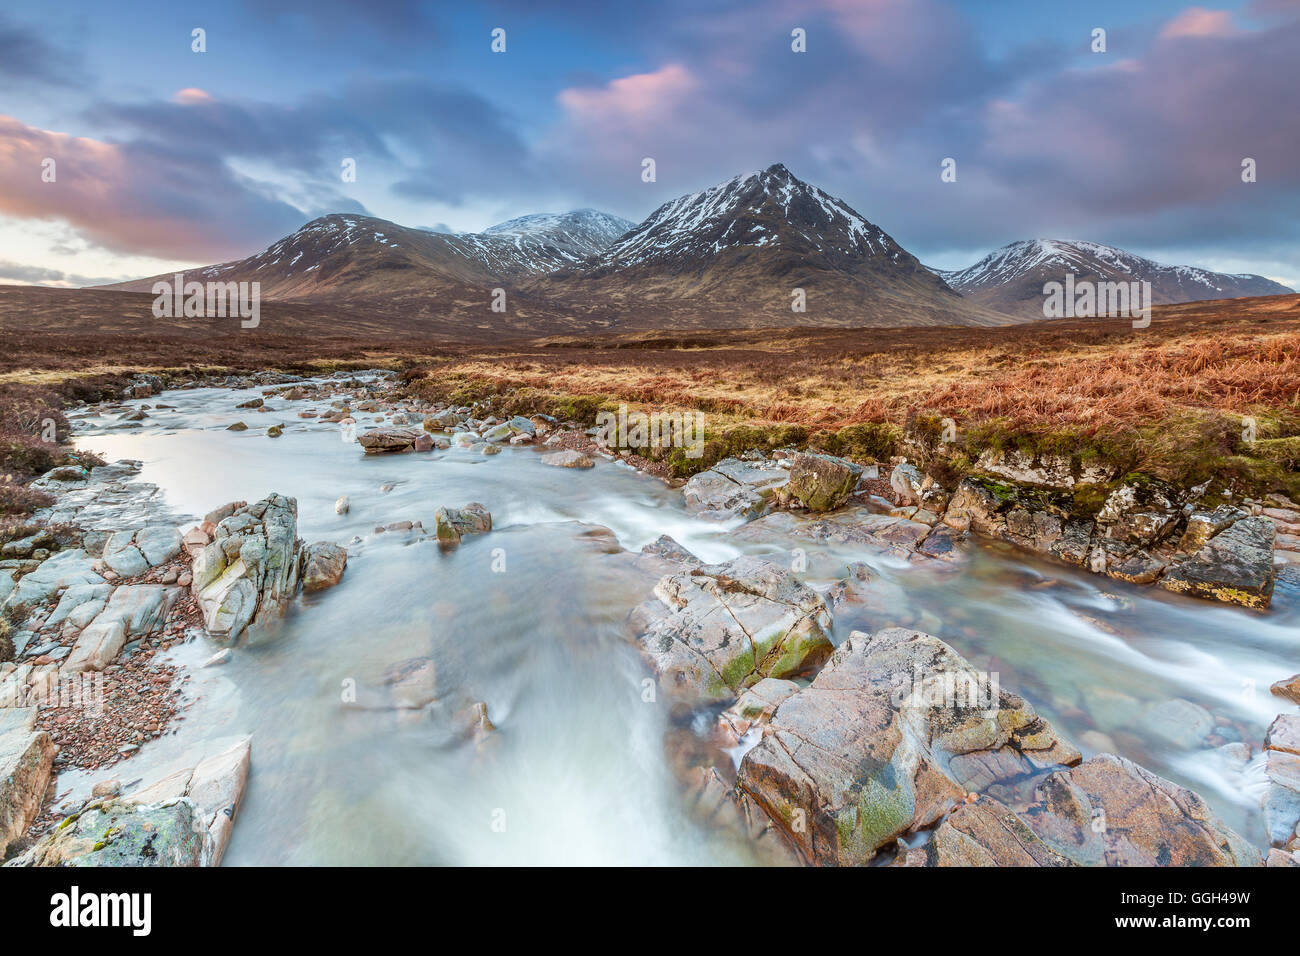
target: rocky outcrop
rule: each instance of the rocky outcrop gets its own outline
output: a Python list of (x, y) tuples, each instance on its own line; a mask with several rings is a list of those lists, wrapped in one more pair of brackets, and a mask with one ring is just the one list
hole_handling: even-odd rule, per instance
[(979, 674), (945, 643), (921, 632), (890, 628), (869, 636), (857, 631), (839, 646), (810, 686), (781, 703), (760, 741), (742, 760), (737, 784), (780, 826), (807, 861), (827, 865), (855, 865), (868, 861), (906, 832), (935, 824), (971, 791), (1014, 792), (1026, 779), (1079, 761), (1079, 752), (1061, 738), (1027, 701), (999, 687), (995, 676)]
[(852, 494), (862, 471), (862, 467), (843, 459), (823, 454), (800, 453), (794, 455), (789, 472), (789, 479), (783, 489), (783, 497), (795, 502), (811, 511), (820, 512), (833, 510), (846, 502)]
[(346, 548), (332, 543), (320, 542), (306, 546), (303, 550), (302, 563), (302, 584), (305, 592), (314, 592), (335, 586), (339, 583), (346, 567), (348, 553)]
[(660, 603), (634, 611), (632, 627), (658, 675), (661, 686), (674, 697), (696, 702), (725, 700), (767, 677), (789, 677), (815, 669), (830, 653), (831, 613), (822, 597), (781, 566), (763, 559), (745, 556), (722, 564), (693, 567), (662, 578), (653, 590)]
[(181, 765), (146, 783), (131, 794), (120, 796), (116, 780), (96, 786), (93, 800), (58, 824), (9, 866), (218, 866), (229, 840), (249, 772), (251, 736), (210, 742), (182, 761)]
[(23, 709), (30, 719), (0, 724), (0, 859), (4, 858), (11, 845), (25, 836), (27, 829), (38, 816), (43, 802), (53, 760), (58, 749), (46, 732), (33, 730), (34, 710)]
[(1236, 521), (1207, 540), (1195, 553), (1174, 563), (1160, 579), (1160, 586), (1171, 591), (1252, 607), (1269, 607), (1274, 584), (1273, 556), (1275, 528), (1271, 519), (1264, 517), (1247, 517)]
[(254, 504), (239, 508), (215, 525), (213, 539), (194, 559), (192, 590), (203, 616), (206, 629), (214, 636), (234, 640), (250, 625), (279, 612), (294, 595), (298, 586), (300, 543), (297, 538), (297, 504), (295, 499), (275, 494)]
[(1079, 512), (1071, 494), (1050, 489), (1014, 485), (982, 477), (968, 477), (960, 482), (942, 519), (949, 526), (1000, 540), (1114, 578), (1140, 584), (1156, 583), (1170, 591), (1252, 607), (1268, 607), (1274, 583), (1274, 528), (1272, 519), (1226, 505), (1207, 510), (1180, 504), (1169, 490), (1159, 485), (1121, 485), (1108, 496), (1093, 518)]
[(195, 825), (203, 828), (207, 835), (203, 865), (219, 865), (229, 840), (236, 815), (247, 783), (251, 754), (251, 736), (245, 736), (208, 743), (185, 761), (185, 765), (131, 793), (127, 799), (133, 803), (147, 805), (184, 799), (192, 800), (197, 812)]
[[(1086, 760), (1020, 697), (999, 687), (995, 675), (980, 674), (946, 644), (921, 632), (892, 628), (868, 636), (857, 631), (841, 645), (810, 685), (779, 703), (758, 745), (744, 755), (736, 787), (765, 810), (806, 862), (832, 865), (859, 864), (896, 849), (895, 866), (1260, 865), (1260, 853), (1218, 819), (1199, 796), (1120, 757), (1104, 753)], [(898, 839), (928, 828), (929, 839), (908, 846)]]
[(692, 476), (682, 489), (687, 510), (702, 517), (719, 520), (741, 517), (755, 517), (766, 511), (775, 492), (789, 481), (790, 474), (788, 470), (770, 462), (750, 462), (728, 457), (705, 471)]

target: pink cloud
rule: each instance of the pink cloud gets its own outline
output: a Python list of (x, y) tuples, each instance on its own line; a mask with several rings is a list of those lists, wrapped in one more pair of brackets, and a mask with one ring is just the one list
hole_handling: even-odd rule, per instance
[(1181, 12), (1163, 26), (1160, 32), (1160, 37), (1165, 39), (1187, 37), (1227, 37), (1235, 33), (1230, 12), (1213, 10), (1200, 7), (1192, 7)]
[(182, 89), (176, 92), (173, 98), (175, 102), (188, 105), (193, 104), (212, 102), (214, 98), (204, 90), (192, 87)]
[[(300, 215), (289, 207), (260, 195), (236, 180), (219, 160), (174, 154), (154, 148), (104, 142), (28, 126), (12, 116), (0, 115), (0, 214), (26, 219), (66, 222), (91, 242), (115, 251), (203, 261), (245, 254), (252, 244), (263, 241), (268, 230), (300, 221)], [(47, 160), (53, 160), (53, 181), (46, 181)]]
[(666, 114), (685, 97), (697, 88), (698, 82), (688, 69), (678, 64), (669, 64), (653, 72), (631, 75), (613, 80), (600, 88), (569, 88), (559, 92), (558, 101), (576, 120), (596, 122), (616, 122), (626, 120), (641, 120), (653, 116)]

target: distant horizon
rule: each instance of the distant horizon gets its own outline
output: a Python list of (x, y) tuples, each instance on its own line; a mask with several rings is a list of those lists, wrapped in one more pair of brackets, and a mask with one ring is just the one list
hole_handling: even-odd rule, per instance
[[(857, 210), (930, 267), (957, 270), (1014, 241), (1072, 235), (1168, 264), (1259, 276), (1300, 289), (1300, 128), (1287, 110), (1300, 86), (1300, 1), (1232, 0), (1212, 8), (1161, 0), (1137, 6), (1113, 0), (1057, 10), (1025, 0), (988, 5), (970, 0), (724, 0), (707, 6), (671, 0), (655, 11), (496, 0), (452, 11), (418, 0), (363, 7), (341, 0), (262, 11), (247, 2), (205, 11), (179, 11), (160, 0), (133, 0), (126, 15), (82, 0), (14, 0), (0, 16), (0, 75), (10, 96), (0, 101), (0, 282), (77, 288), (243, 259), (326, 213), (365, 215), (419, 228), (469, 234), (523, 214), (590, 207), (637, 223), (664, 202), (777, 161)], [(45, 160), (57, 162), (57, 180), (41, 179)], [(941, 165), (951, 158), (956, 177), (941, 181)], [(75, 39), (51, 25), (80, 23)], [(646, 157), (656, 160), (653, 180), (641, 175)], [(491, 49), (500, 28), (504, 51)]]

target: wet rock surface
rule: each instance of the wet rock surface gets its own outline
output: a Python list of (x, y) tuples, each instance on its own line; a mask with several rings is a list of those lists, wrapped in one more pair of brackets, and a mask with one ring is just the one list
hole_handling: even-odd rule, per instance
[(659, 603), (634, 612), (632, 625), (641, 646), (653, 663), (661, 686), (672, 695), (694, 701), (725, 700), (767, 677), (787, 677), (814, 669), (832, 651), (829, 636), (831, 616), (823, 598), (781, 566), (759, 558), (742, 557), (723, 564), (699, 566), (662, 578), (654, 590)]

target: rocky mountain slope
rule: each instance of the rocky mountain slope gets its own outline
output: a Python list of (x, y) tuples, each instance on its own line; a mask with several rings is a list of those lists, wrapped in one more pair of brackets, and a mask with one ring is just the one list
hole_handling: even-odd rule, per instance
[(979, 305), (1028, 318), (1043, 318), (1044, 283), (1063, 282), (1066, 274), (1074, 274), (1076, 282), (1150, 281), (1153, 305), (1290, 293), (1295, 290), (1254, 274), (1225, 274), (1188, 266), (1168, 266), (1120, 249), (1092, 242), (1036, 239), (1012, 243), (996, 250), (968, 268), (956, 271), (932, 270), (952, 288)]
[[(260, 281), (262, 297), (283, 299), (364, 294), (382, 295), (406, 291), (455, 294), (460, 286), (489, 289), (580, 262), (597, 253), (634, 224), (595, 210), (584, 209), (570, 213), (529, 216), (499, 224), (481, 233), (442, 233), (407, 227), (369, 216), (338, 214), (317, 218), (253, 257), (189, 271), (185, 281)], [(166, 275), (106, 287), (126, 291), (149, 291), (156, 280), (173, 278)]]
[[(692, 324), (708, 325), (712, 316), (726, 316), (726, 325), (822, 325), (997, 324), (1007, 320), (964, 302), (895, 240), (842, 201), (795, 177), (785, 166), (777, 164), (664, 204), (642, 223), (583, 266), (553, 273), (537, 286), (549, 295), (573, 298), (600, 297), (614, 305), (630, 302), (711, 311)], [(804, 290), (806, 311), (793, 310), (796, 289)]]

